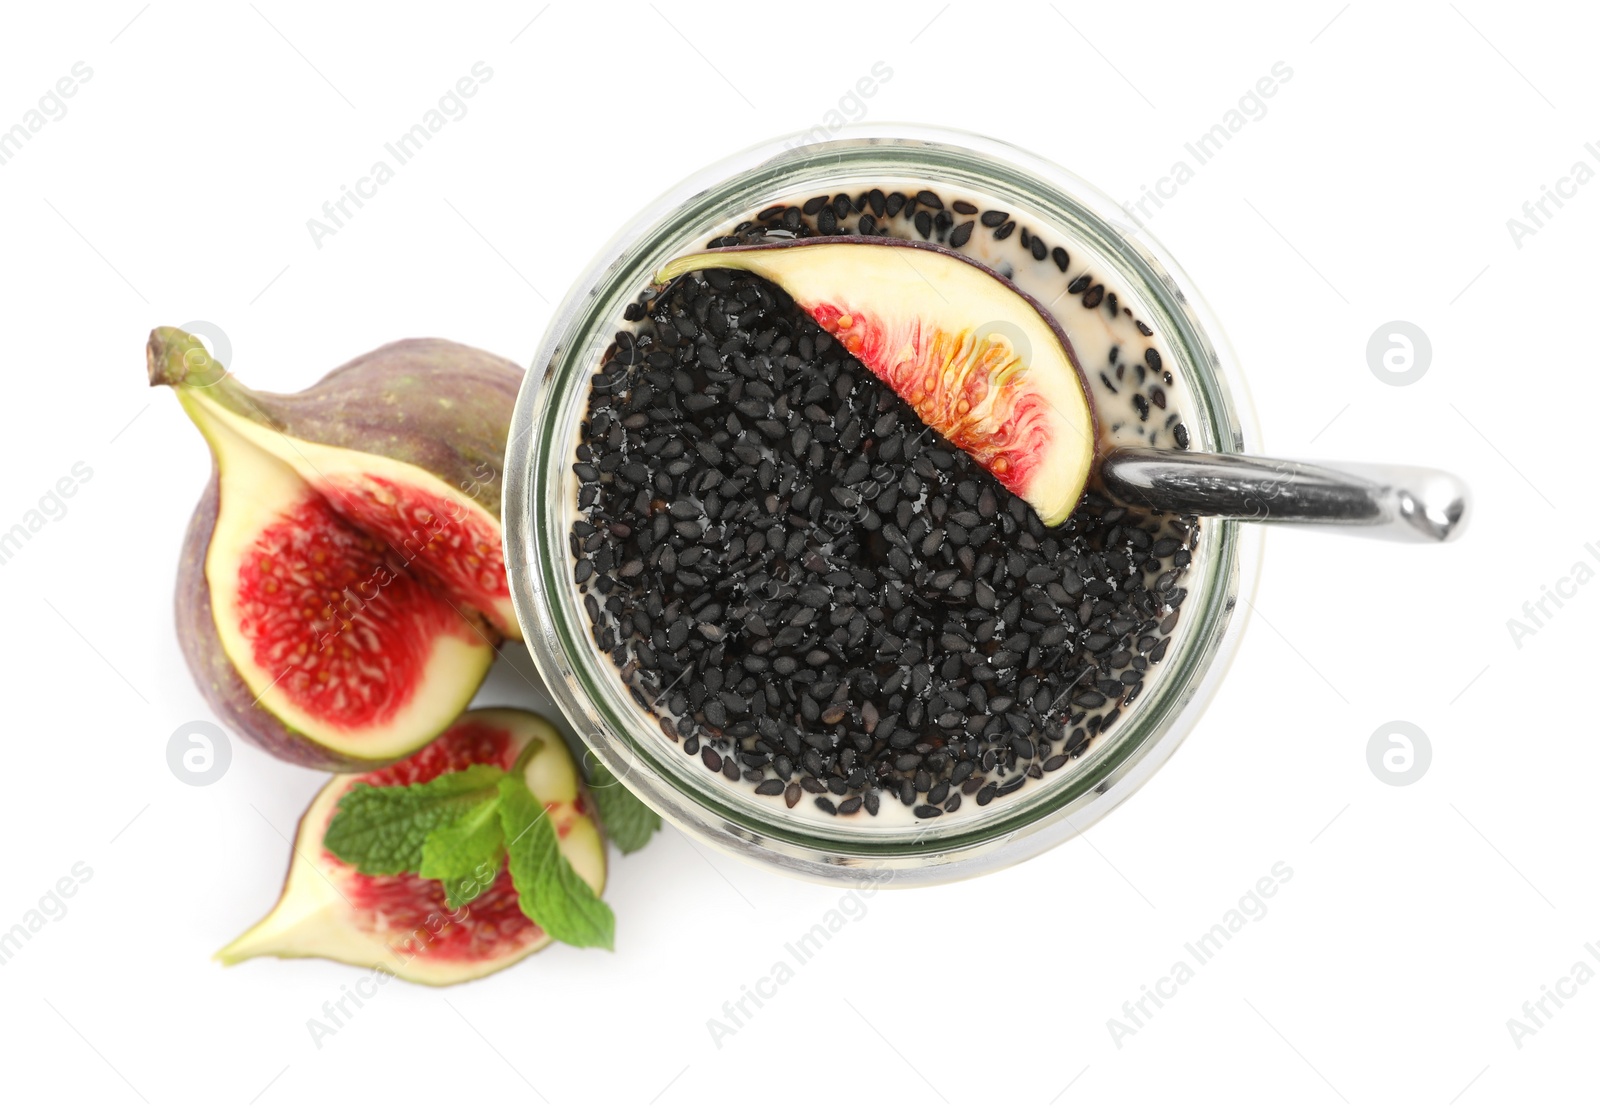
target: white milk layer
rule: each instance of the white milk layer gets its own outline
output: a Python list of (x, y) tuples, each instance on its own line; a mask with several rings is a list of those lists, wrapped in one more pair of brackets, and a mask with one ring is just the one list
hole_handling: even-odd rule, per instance
[[(958, 250), (1011, 280), (1051, 315), (1069, 339), (1092, 395), (1102, 444), (1177, 447), (1196, 415), (1191, 396), (1161, 335), (1143, 333), (1152, 316), (1147, 299), (1098, 252), (1037, 212), (966, 189), (958, 190), (923, 181), (888, 178), (877, 181), (878, 188), (911, 196), (926, 188), (940, 195), (952, 217), (951, 230), (971, 221), (970, 237)], [(953, 826), (990, 815), (1026, 796), (1061, 785), (1104, 739), (1126, 725), (1126, 715), (1094, 739), (1081, 757), (980, 807), (967, 795), (957, 811), (923, 820), (891, 793), (880, 792), (879, 814), (872, 816), (864, 808), (849, 816), (830, 815), (815, 806), (807, 793), (792, 810), (781, 796), (758, 796), (753, 784), (705, 771), (695, 756), (693, 768), (718, 787), (822, 830), (848, 828), (856, 832), (929, 824)], [(906, 213), (876, 217), (877, 228), (899, 239), (939, 242), (938, 233), (926, 240)], [(705, 234), (705, 241), (730, 233), (741, 221), (754, 219), (754, 210), (736, 215)], [(816, 192), (775, 199), (761, 209), (777, 205), (803, 206)], [(982, 223), (982, 212), (1006, 212), (1006, 220), (993, 228)], [(950, 209), (957, 198), (978, 207), (979, 214), (959, 214)], [(568, 466), (569, 511), (576, 512), (576, 483)], [(838, 233), (855, 233), (857, 215), (846, 218)], [(1036, 258), (1031, 245), (1035, 235), (1045, 244), (1044, 258)], [(1062, 270), (1054, 252), (1058, 246), (1068, 253), (1068, 266)], [(645, 728), (667, 745), (672, 745), (653, 723)], [(867, 186), (857, 183), (850, 190), (858, 198)], [(1014, 223), (1003, 239), (995, 235)], [(1150, 402), (1153, 391), (1160, 399), (1160, 406)], [(1135, 397), (1146, 402), (1142, 412)]]

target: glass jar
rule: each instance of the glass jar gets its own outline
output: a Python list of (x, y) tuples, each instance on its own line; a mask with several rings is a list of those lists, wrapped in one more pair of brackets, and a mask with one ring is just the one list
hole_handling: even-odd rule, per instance
[(1193, 726), (1227, 668), (1243, 626), (1237, 602), (1254, 584), (1259, 545), (1232, 522), (1205, 520), (1186, 580), (1188, 590), (1171, 647), (1115, 727), (1075, 763), (1009, 801), (957, 822), (885, 826), (864, 819), (821, 823), (728, 788), (664, 737), (657, 720), (634, 703), (610, 659), (596, 649), (576, 586), (568, 540), (578, 491), (572, 465), (592, 374), (621, 324), (622, 313), (667, 260), (703, 247), (737, 215), (804, 191), (854, 193), (887, 180), (914, 179), (967, 188), (1037, 213), (1092, 248), (1131, 293), (1167, 347), (1189, 395), (1188, 434), (1194, 449), (1241, 453), (1253, 442), (1241, 384), (1218, 327), (1180, 269), (1111, 199), (1064, 169), (986, 137), (925, 127), (898, 127), (892, 133), (846, 130), (819, 143), (777, 138), (709, 167), (675, 187), (636, 217), (607, 245), (560, 306), (524, 383), (515, 411), (505, 473), (505, 540), (512, 595), (529, 649), (554, 701), (602, 764), (654, 809), (689, 835), (729, 853), (818, 880), (892, 879), (896, 884), (933, 883), (971, 876), (1021, 861), (1082, 832), (1136, 790), (1174, 751)]

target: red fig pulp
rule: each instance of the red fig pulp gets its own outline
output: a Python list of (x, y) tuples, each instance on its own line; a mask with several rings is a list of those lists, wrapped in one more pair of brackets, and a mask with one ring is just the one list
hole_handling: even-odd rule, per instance
[(412, 874), (374, 875), (358, 873), (323, 846), (324, 836), (344, 794), (358, 782), (376, 786), (417, 784), (482, 763), (510, 770), (528, 742), (542, 743), (525, 767), (524, 781), (549, 814), (563, 855), (583, 880), (598, 892), (605, 886), (606, 852), (572, 759), (558, 732), (536, 714), (510, 709), (486, 709), (467, 713), (430, 745), (387, 768), (357, 775), (339, 775), (320, 791), (300, 821), (284, 891), (269, 914), (217, 955), (227, 965), (260, 956), (325, 958), (366, 967), (381, 966), (407, 980), (440, 986), (488, 975), (550, 944), (550, 937), (522, 913), (508, 867), (503, 864), (487, 889), (465, 904), (451, 909), (442, 883)]
[(171, 385), (212, 448), (215, 472), (191, 522), (178, 577), (178, 623), (185, 656), (213, 707), (246, 738), (290, 761), (333, 770), (383, 765), (424, 746), (460, 714), (487, 672), (501, 634), (515, 634), (500, 543), (498, 472), (520, 370), (488, 354), (435, 339), (392, 344), (336, 370), (308, 391), (290, 396), (254, 393), (227, 375), (193, 336), (164, 328), (153, 333), (148, 354), (152, 383)]
[(749, 271), (782, 287), (818, 324), (913, 407), (922, 420), (989, 470), (1001, 484), (1030, 503), (1047, 526), (1064, 522), (1076, 506), (1092, 468), (1096, 436), (1092, 405), (1069, 341), (1048, 313), (1010, 282), (980, 264), (943, 247), (887, 239), (841, 236), (817, 237), (710, 250), (676, 259), (657, 274), (660, 282), (700, 269), (731, 268)]

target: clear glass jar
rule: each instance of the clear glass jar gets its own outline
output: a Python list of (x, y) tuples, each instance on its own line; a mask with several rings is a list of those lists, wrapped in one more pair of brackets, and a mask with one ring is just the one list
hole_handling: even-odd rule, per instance
[(1026, 859), (1083, 831), (1137, 789), (1174, 751), (1199, 717), (1230, 661), (1243, 626), (1237, 602), (1254, 584), (1259, 545), (1231, 522), (1205, 521), (1186, 581), (1188, 591), (1170, 651), (1113, 729), (1075, 763), (1008, 802), (956, 823), (885, 826), (841, 819), (827, 826), (730, 789), (664, 738), (656, 719), (634, 704), (610, 659), (595, 648), (576, 587), (567, 536), (575, 516), (576, 484), (572, 464), (592, 374), (631, 302), (665, 261), (702, 247), (735, 216), (803, 191), (852, 193), (894, 178), (922, 180), (969, 189), (1037, 212), (1095, 250), (1133, 294), (1173, 357), (1190, 396), (1189, 433), (1194, 449), (1241, 453), (1254, 441), (1240, 381), (1217, 325), (1176, 263), (1108, 197), (1069, 172), (1018, 149), (977, 135), (910, 126), (870, 132), (849, 129), (818, 143), (778, 138), (711, 166), (675, 187), (636, 217), (605, 247), (559, 308), (523, 386), (514, 417), (505, 473), (505, 540), (512, 595), (530, 651), (555, 703), (603, 764), (654, 809), (691, 836), (727, 852), (814, 879), (836, 881), (891, 876), (896, 884), (934, 883), (980, 874)]

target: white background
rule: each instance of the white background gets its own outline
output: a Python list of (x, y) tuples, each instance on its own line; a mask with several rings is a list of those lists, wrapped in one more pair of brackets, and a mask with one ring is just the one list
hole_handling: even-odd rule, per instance
[[(1600, 983), (1587, 984), (1519, 1047), (1506, 1024), (1600, 942), (1593, 635), (1600, 583), (1589, 583), (1519, 646), (1506, 624), (1581, 561), (1600, 569), (1593, 466), (1600, 395), (1590, 346), (1600, 183), (1587, 184), (1519, 247), (1505, 225), (1600, 140), (1590, 26), (1572, 4), (1228, 4), (787, 6), (511, 4), (403, 14), (389, 5), (126, 3), (9, 8), (0, 23), (0, 128), (18, 121), (79, 60), (94, 76), (0, 172), (0, 286), (5, 345), (0, 531), (17, 522), (79, 460), (94, 476), (0, 573), (7, 721), (0, 931), (17, 922), (79, 860), (94, 876), (0, 974), (0, 1099), (121, 1105), (477, 1102), (670, 1105), (833, 1100), (973, 1104), (1228, 1102), (1480, 1105), (1592, 1099)], [(208, 957), (272, 904), (294, 820), (323, 779), (235, 742), (229, 774), (205, 789), (175, 779), (164, 752), (174, 728), (208, 714), (177, 652), (170, 611), (174, 562), (209, 459), (170, 395), (146, 388), (142, 345), (151, 326), (208, 319), (226, 331), (244, 381), (294, 391), (351, 356), (401, 336), (444, 335), (526, 363), (558, 300), (620, 220), (705, 163), (766, 136), (816, 125), (879, 60), (894, 74), (854, 115), (965, 127), (1024, 145), (1133, 200), (1280, 60), (1294, 77), (1149, 223), (1212, 301), (1249, 376), (1267, 451), (1298, 456), (1419, 462), (1458, 470), (1474, 484), (1480, 513), (1461, 544), (1430, 550), (1282, 531), (1269, 534), (1254, 618), (1229, 680), (1198, 729), (1152, 783), (1080, 841), (975, 883), (880, 895), (737, 1034), (716, 1045), (706, 1026), (841, 897), (694, 847), (674, 831), (612, 867), (617, 953), (553, 949), (484, 982), (442, 992), (392, 982), (319, 1050), (305, 1024), (362, 971), (329, 963), (258, 961), (225, 971)], [(445, 129), (336, 235), (315, 246), (305, 225), (480, 60), (494, 76)], [(1294, 878), (1136, 1034), (1115, 1042), (1107, 1025), (1280, 860)], [(1366, 364), (1368, 337), (1398, 318), (1432, 337), (1432, 366), (1408, 388), (1381, 383)], [(1368, 768), (1368, 738), (1396, 718), (1428, 734), (1432, 763), (1418, 783), (1396, 788)], [(503, 666), (481, 699), (532, 704), (527, 683)]]

